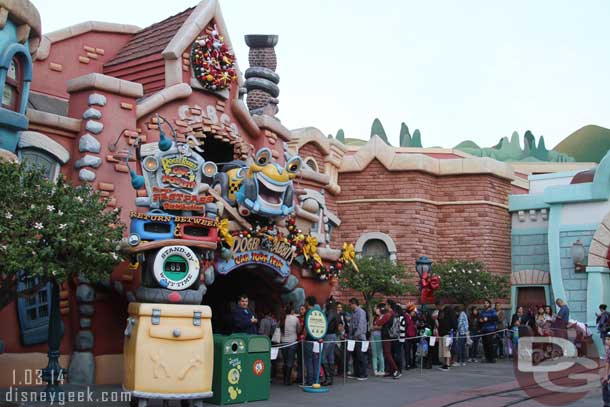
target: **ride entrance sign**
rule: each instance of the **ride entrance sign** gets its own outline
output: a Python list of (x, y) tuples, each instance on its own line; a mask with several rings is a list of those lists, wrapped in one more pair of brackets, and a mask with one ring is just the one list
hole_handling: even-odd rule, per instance
[(328, 388), (322, 388), (319, 382), (320, 368), (322, 359), (323, 345), (323, 338), (326, 334), (327, 330), (327, 320), (325, 314), (319, 309), (310, 309), (305, 316), (305, 327), (308, 334), (314, 341), (320, 341), (318, 364), (316, 373), (315, 382), (312, 386), (306, 386), (302, 388), (306, 392), (323, 393), (328, 392)]
[(327, 328), (327, 321), (326, 317), (322, 311), (317, 309), (310, 309), (307, 313), (305, 317), (305, 325), (307, 332), (314, 340), (318, 340), (323, 338), (326, 334)]

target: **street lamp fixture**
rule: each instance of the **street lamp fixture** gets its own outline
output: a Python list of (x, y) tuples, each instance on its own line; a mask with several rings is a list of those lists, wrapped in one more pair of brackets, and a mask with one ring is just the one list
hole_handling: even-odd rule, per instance
[(581, 273), (586, 271), (586, 264), (584, 264), (586, 255), (586, 251), (584, 245), (580, 240), (576, 240), (572, 245), (571, 250), (571, 255), (574, 265), (576, 273)]

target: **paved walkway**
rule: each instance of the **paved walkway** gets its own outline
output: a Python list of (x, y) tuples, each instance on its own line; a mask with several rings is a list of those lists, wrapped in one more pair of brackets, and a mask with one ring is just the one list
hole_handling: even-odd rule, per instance
[[(448, 373), (437, 369), (408, 371), (398, 380), (370, 376), (368, 381), (357, 381), (348, 379), (344, 386), (342, 378), (338, 378), (329, 393), (321, 394), (304, 393), (298, 386), (271, 385), (271, 400), (247, 404), (253, 407), (310, 407), (314, 405), (345, 407), (369, 406), (388, 407), (478, 407), (517, 406), (521, 407), (542, 406), (537, 402), (527, 398), (526, 394), (519, 389), (514, 376), (512, 363), (504, 361), (494, 365), (484, 364), (470, 364), (464, 367), (452, 368)], [(577, 402), (568, 405), (583, 407), (601, 406), (601, 390), (596, 389)], [(65, 403), (71, 406), (129, 406), (127, 402), (98, 402), (91, 403)], [(95, 386), (93, 398), (98, 397), (100, 391), (121, 391), (117, 386)], [(40, 406), (46, 404), (34, 403), (21, 403), (22, 406)], [(149, 406), (161, 406), (161, 402), (154, 401)], [(0, 392), (0, 400), (5, 398), (5, 389)], [(74, 386), (66, 386), (66, 390), (73, 390)], [(179, 406), (178, 402), (173, 402), (171, 406)]]

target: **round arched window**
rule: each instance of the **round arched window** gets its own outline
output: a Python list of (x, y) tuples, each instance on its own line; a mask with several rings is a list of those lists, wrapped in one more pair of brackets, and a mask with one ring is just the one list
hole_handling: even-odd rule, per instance
[(21, 75), (22, 75), (20, 62), (18, 58), (13, 58), (7, 71), (5, 84), (2, 97), (2, 107), (16, 111), (17, 111), (20, 102), (21, 84), (22, 84)]
[(319, 172), (319, 167), (316, 161), (313, 157), (309, 157), (305, 159), (305, 164), (312, 170), (316, 172)]
[(390, 253), (386, 245), (382, 240), (378, 239), (370, 239), (364, 243), (362, 250), (362, 256), (365, 257), (386, 258), (390, 258)]

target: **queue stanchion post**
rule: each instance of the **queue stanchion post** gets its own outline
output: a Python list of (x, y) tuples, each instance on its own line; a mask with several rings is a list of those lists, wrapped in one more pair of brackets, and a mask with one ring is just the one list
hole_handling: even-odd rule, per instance
[(305, 375), (304, 356), (304, 341), (305, 340), (301, 339), (301, 364), (300, 362), (301, 366), (300, 367), (302, 371), (302, 385), (304, 388), (305, 384)]
[[(307, 334), (307, 337), (319, 342), (320, 346), (323, 344), (323, 338), (327, 332), (328, 323), (325, 315), (321, 310), (313, 308), (309, 310), (305, 316), (305, 326)], [(318, 347), (318, 366), (316, 376), (316, 383), (310, 386), (304, 386), (302, 391), (313, 393), (325, 393), (330, 390), (326, 387), (321, 387), (319, 383), (318, 384), (321, 363), (322, 359), (322, 346)], [(313, 358), (313, 351), (312, 356)]]
[(322, 361), (323, 350), (323, 346), (324, 344), (322, 339), (319, 340), (318, 357), (318, 362), (316, 371), (315, 382), (312, 386), (314, 388), (319, 389), (321, 388), (320, 381), (320, 376)]
[(347, 372), (347, 342), (344, 338), (343, 343), (343, 350), (344, 354), (343, 361), (343, 383), (346, 384)]

